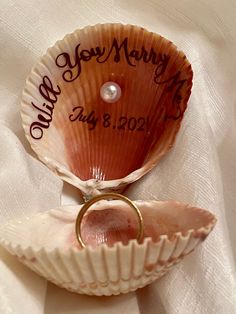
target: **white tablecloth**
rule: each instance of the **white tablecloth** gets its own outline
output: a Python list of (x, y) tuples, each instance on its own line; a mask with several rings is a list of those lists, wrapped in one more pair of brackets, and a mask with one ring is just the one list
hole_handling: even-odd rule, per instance
[[(236, 239), (236, 114), (235, 110), (236, 92), (236, 2), (232, 0), (223, 1), (219, 0), (168, 0), (110, 0), (102, 1), (70, 0), (31, 1), (23, 0), (0, 0), (0, 224), (13, 216), (45, 210), (59, 205), (63, 185), (61, 181), (36, 159), (26, 140), (21, 126), (20, 109), (21, 94), (27, 74), (46, 49), (67, 33), (89, 24), (116, 22), (136, 24), (167, 37), (185, 52), (192, 65), (194, 73), (194, 84), (188, 108), (174, 148), (151, 173), (130, 187), (128, 194), (132, 199), (176, 199), (209, 209), (217, 215), (218, 225), (205, 243), (167, 275), (151, 285), (134, 293), (113, 297), (90, 297), (73, 294), (49, 284), (19, 263), (1, 248), (0, 253), (0, 314), (88, 314), (92, 313), (113, 314), (152, 314), (157, 313), (178, 314), (232, 314), (236, 313), (236, 280), (235, 271)], [(63, 203), (82, 202), (78, 198), (76, 190), (65, 184), (62, 199)]]

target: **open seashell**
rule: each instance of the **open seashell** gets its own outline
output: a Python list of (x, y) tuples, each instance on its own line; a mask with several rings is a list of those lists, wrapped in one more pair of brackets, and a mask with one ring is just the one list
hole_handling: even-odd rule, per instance
[(0, 227), (0, 244), (10, 252), (18, 257), (20, 261), (37, 273), (57, 285), (74, 292), (92, 295), (109, 295), (123, 293), (135, 290), (148, 284), (160, 277), (187, 255), (193, 251), (195, 247), (203, 241), (214, 227), (216, 220), (214, 215), (205, 210), (189, 206), (185, 204), (172, 201), (161, 202), (157, 201), (138, 201), (134, 202), (142, 213), (144, 224), (144, 240), (140, 244), (134, 239), (137, 232), (137, 224), (134, 213), (129, 210), (129, 206), (120, 201), (101, 201), (93, 205), (83, 220), (82, 231), (87, 247), (81, 248), (78, 244), (74, 230), (76, 217), (82, 206), (68, 206), (37, 214), (32, 216), (11, 221)]
[(96, 194), (100, 191), (119, 190), (138, 179), (152, 169), (173, 144), (186, 108), (192, 85), (192, 69), (184, 54), (165, 38), (137, 26), (116, 24), (105, 24), (101, 25), (89, 26), (68, 35), (49, 49), (32, 71), (27, 79), (22, 99), (22, 119), (26, 135), (33, 149), (42, 161), (46, 164), (63, 179), (77, 187), (86, 195)]

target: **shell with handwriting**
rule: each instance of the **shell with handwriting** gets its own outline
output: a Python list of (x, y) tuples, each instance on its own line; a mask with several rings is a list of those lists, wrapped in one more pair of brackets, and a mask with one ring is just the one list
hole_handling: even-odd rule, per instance
[[(95, 194), (99, 191), (120, 190), (127, 184), (134, 182), (153, 168), (173, 144), (181, 122), (191, 92), (192, 82), (192, 70), (186, 56), (169, 41), (162, 37), (137, 26), (116, 24), (105, 24), (101, 25), (89, 26), (68, 35), (51, 47), (34, 68), (27, 79), (22, 100), (22, 119), (26, 135), (33, 149), (42, 161), (63, 179), (77, 187), (86, 195)], [(110, 81), (118, 84), (121, 90), (121, 96), (116, 102), (110, 103), (103, 100), (100, 95), (100, 91), (103, 84)]]
[(187, 255), (193, 251), (195, 247), (203, 241), (214, 227), (216, 220), (214, 215), (205, 210), (190, 206), (185, 204), (172, 201), (136, 201), (144, 220), (144, 240), (140, 244), (135, 240), (137, 229), (137, 222), (134, 214), (126, 204), (120, 201), (101, 201), (93, 205), (84, 218), (82, 224), (82, 234), (86, 244), (86, 248), (81, 248), (77, 242), (74, 229), (76, 216), (82, 206), (67, 206), (41, 213), (28, 217), (13, 220), (0, 227), (0, 244), (12, 254), (17, 256), (20, 261), (40, 275), (59, 286), (78, 293), (93, 295), (110, 295), (129, 292), (145, 286), (160, 277)]

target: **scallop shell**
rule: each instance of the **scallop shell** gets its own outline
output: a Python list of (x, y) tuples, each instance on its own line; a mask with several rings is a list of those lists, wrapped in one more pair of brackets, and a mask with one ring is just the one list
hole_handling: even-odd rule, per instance
[[(104, 24), (100, 25), (89, 26), (70, 34), (50, 48), (34, 68), (27, 79), (22, 99), (22, 114), (23, 126), (27, 137), (33, 149), (41, 160), (64, 180), (79, 188), (83, 193), (88, 195), (115, 190), (119, 191), (126, 185), (135, 181), (152, 169), (173, 144), (181, 122), (191, 92), (192, 82), (192, 69), (185, 55), (180, 51), (168, 40), (158, 35), (137, 26), (117, 24)], [(100, 89), (103, 84), (110, 81), (117, 83), (121, 88), (121, 98), (116, 102), (111, 104), (104, 101), (100, 96)]]
[[(75, 233), (74, 229), (76, 216), (82, 206), (69, 206), (11, 221), (0, 227), (0, 244), (12, 254), (17, 256), (20, 261), (40, 275), (59, 286), (78, 293), (93, 295), (110, 295), (129, 292), (145, 286), (162, 276), (183, 258), (194, 250), (194, 248), (204, 240), (213, 228), (216, 222), (214, 215), (205, 210), (197, 208), (184, 204), (172, 201), (165, 202), (155, 201), (135, 201), (142, 213), (144, 221), (144, 242), (138, 243), (133, 237), (133, 228), (135, 224), (134, 213), (129, 213), (127, 205), (120, 201), (100, 201), (94, 205), (84, 218), (83, 231), (88, 235), (86, 239), (90, 245), (82, 249), (75, 240)], [(109, 211), (116, 216), (117, 230), (124, 230), (123, 235), (129, 238), (122, 238), (122, 233), (116, 234), (116, 223), (110, 222), (111, 218)], [(94, 222), (94, 212), (96, 212), (97, 226)], [(96, 230), (90, 229), (89, 221)], [(101, 228), (101, 233), (97, 232), (96, 228)], [(117, 242), (121, 236), (123, 242)], [(127, 239), (129, 244), (123, 244)]]

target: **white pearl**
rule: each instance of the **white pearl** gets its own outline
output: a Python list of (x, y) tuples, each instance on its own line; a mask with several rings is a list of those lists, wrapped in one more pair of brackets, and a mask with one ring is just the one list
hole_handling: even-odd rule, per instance
[(111, 81), (107, 81), (109, 82), (104, 83), (101, 88), (100, 91), (100, 95), (102, 99), (106, 102), (110, 103), (114, 103), (114, 102), (118, 101), (121, 96), (121, 90), (120, 86), (116, 83)]

